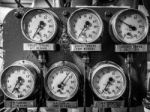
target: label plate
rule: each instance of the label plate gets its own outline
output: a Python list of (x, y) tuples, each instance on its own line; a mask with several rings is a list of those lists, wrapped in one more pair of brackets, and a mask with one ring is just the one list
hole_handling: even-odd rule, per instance
[(147, 52), (147, 45), (145, 44), (121, 44), (119, 45), (115, 45), (115, 51), (118, 52)]
[(71, 44), (70, 47), (70, 51), (101, 51), (101, 44)]
[(55, 49), (55, 44), (46, 43), (42, 44), (30, 43), (24, 43), (23, 46), (23, 50), (28, 51), (54, 51)]
[(47, 107), (56, 108), (77, 108), (78, 106), (78, 102), (73, 101), (75, 102), (71, 101), (73, 102), (69, 101), (65, 102), (67, 101), (64, 102), (60, 101), (46, 101), (46, 103)]
[(16, 107), (21, 108), (33, 107), (37, 106), (36, 105), (35, 101), (31, 100), (32, 101), (10, 101), (6, 100), (5, 102), (4, 100), (4, 105), (5, 107), (16, 108)]
[(94, 101), (94, 107), (103, 108), (117, 108), (124, 107), (125, 106), (125, 102), (123, 101)]

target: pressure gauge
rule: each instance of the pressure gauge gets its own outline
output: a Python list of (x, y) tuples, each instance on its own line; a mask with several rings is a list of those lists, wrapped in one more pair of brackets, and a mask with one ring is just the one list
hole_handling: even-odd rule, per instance
[(54, 37), (57, 32), (58, 27), (57, 24), (57, 19), (58, 19), (56, 15), (53, 12), (44, 10), (45, 9), (32, 9), (28, 11), (27, 11), (23, 17), (21, 23), (21, 28), (24, 35), (27, 39), (33, 42), (37, 43), (41, 43), (46, 42), (50, 40)]
[(147, 18), (141, 11), (134, 9), (125, 9), (121, 11), (120, 11), (113, 16), (110, 21), (110, 28), (112, 33), (117, 41), (130, 44), (133, 43), (137, 43), (142, 41), (147, 35), (149, 27), (148, 19)]
[(109, 61), (109, 62), (104, 61), (99, 63), (92, 69), (90, 80), (91, 86), (93, 91), (97, 96), (98, 97), (103, 100), (115, 100), (122, 96), (126, 89), (126, 77), (122, 68), (116, 64), (112, 62)]
[(79, 88), (79, 75), (80, 73), (78, 68), (73, 64), (69, 62), (63, 61), (65, 62), (58, 62), (53, 65), (52, 66), (46, 76), (45, 81), (45, 87), (47, 92), (50, 97), (56, 100), (63, 101), (69, 100), (69, 99), (73, 98), (76, 94)]
[(2, 72), (1, 79), (1, 86), (3, 91), (5, 95), (11, 99), (17, 100), (21, 100), (26, 98), (30, 96), (33, 92), (35, 90), (35, 86), (37, 78), (37, 73), (38, 75), (40, 71), (39, 71), (38, 67), (31, 62), (29, 61), (23, 60), (19, 60), (21, 61), (18, 61), (14, 63), (8, 67)]
[(69, 19), (67, 24), (68, 28), (68, 32), (72, 39), (80, 43), (91, 43), (95, 41), (101, 36), (103, 28), (103, 23), (101, 18), (99, 14), (93, 10), (91, 9), (79, 9), (72, 13), (72, 14)]

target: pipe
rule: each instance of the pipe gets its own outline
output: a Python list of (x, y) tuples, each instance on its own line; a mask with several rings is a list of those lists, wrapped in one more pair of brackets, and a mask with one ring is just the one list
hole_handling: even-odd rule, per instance
[(71, 7), (82, 6), (91, 6), (92, 4), (92, 0), (71, 0)]
[(136, 8), (137, 9), (138, 8), (139, 0), (93, 0), (93, 5), (102, 6), (129, 6), (131, 8)]

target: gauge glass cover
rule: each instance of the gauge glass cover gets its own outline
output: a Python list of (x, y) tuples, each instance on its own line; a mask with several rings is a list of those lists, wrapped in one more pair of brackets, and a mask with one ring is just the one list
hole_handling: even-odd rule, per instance
[(34, 88), (35, 81), (34, 77), (30, 71), (24, 67), (20, 66), (11, 66), (3, 72), (2, 79), (1, 81), (3, 90), (6, 95), (7, 96), (12, 99), (18, 100), (23, 99), (27, 97), (33, 92)]
[(97, 69), (94, 74), (92, 80), (92, 87), (96, 95), (100, 98), (104, 100), (113, 100), (117, 99), (122, 96), (126, 88), (126, 79), (124, 73), (114, 66), (105, 66), (105, 67)]
[(112, 22), (113, 28), (112, 26), (113, 30), (112, 28), (115, 37), (120, 41), (124, 43), (136, 43), (140, 42), (147, 36), (148, 30), (149, 25), (147, 17), (141, 12), (138, 10), (131, 9), (128, 9), (124, 10), (117, 14), (116, 15), (113, 19)]
[(103, 23), (101, 18), (98, 13), (93, 10), (89, 9), (78, 9), (80, 10), (76, 10), (70, 17), (67, 24), (68, 28), (68, 32), (72, 39), (80, 43), (91, 43), (95, 41), (99, 38), (102, 33), (103, 27)]
[(31, 9), (33, 10), (29, 10), (24, 16), (22, 20), (21, 25), (22, 31), (25, 37), (29, 40), (36, 43), (41, 43), (46, 42), (52, 39), (55, 35), (57, 31), (57, 21), (54, 13), (49, 11), (49, 12), (43, 9)]
[(48, 88), (50, 92), (52, 97), (57, 100), (67, 100), (72, 98), (76, 93), (78, 89), (78, 79), (77, 75), (73, 70), (69, 68), (64, 66), (65, 67), (60, 67), (56, 68), (49, 74), (47, 84), (48, 82)]

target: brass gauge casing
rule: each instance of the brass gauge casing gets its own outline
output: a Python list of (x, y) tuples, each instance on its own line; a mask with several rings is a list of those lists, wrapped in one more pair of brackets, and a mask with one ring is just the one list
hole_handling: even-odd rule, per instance
[(61, 62), (54, 63), (50, 68), (48, 72), (45, 77), (45, 88), (47, 93), (52, 99), (60, 101), (64, 101), (69, 100), (74, 97), (77, 93), (79, 89), (79, 75), (81, 74), (80, 71), (77, 66), (70, 62), (66, 61), (59, 61)]
[(91, 9), (88, 9), (84, 8), (82, 9), (78, 9), (73, 12), (69, 18), (67, 23), (68, 33), (70, 35), (71, 39), (79, 43), (85, 43), (83, 44), (89, 43), (96, 42), (94, 41), (98, 40), (102, 33), (103, 29), (103, 22), (99, 14), (95, 11)]
[(54, 12), (45, 10), (46, 9), (32, 9), (28, 11), (24, 14), (24, 15), (21, 21), (21, 29), (23, 34), (25, 38), (32, 42), (37, 43), (42, 43), (52, 40), (56, 34), (58, 29), (58, 18), (56, 14)]
[(121, 97), (124, 93), (125, 92), (127, 83), (125, 74), (123, 70), (120, 66), (113, 62), (109, 61), (103, 61), (101, 62), (100, 62), (93, 67), (90, 73), (90, 80), (89, 78), (91, 86), (91, 87), (93, 91), (98, 98), (102, 100), (115, 100)]
[(120, 11), (115, 14), (110, 20), (109, 27), (110, 25), (110, 34), (113, 40), (118, 43), (118, 42), (122, 43), (133, 44), (141, 42), (143, 40), (144, 40), (148, 33), (149, 27), (149, 23), (147, 18), (144, 14), (144, 13), (136, 9), (124, 9)]
[(40, 73), (40, 71), (38, 67), (33, 63), (29, 61), (25, 60), (20, 60), (16, 62), (9, 66), (5, 69), (3, 71), (1, 77), (1, 86), (2, 90), (7, 97), (14, 100), (22, 100), (27, 98), (33, 94), (36, 90), (38, 86), (36, 85), (37, 83), (38, 76)]

